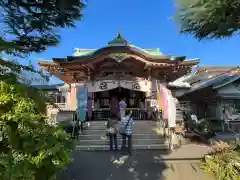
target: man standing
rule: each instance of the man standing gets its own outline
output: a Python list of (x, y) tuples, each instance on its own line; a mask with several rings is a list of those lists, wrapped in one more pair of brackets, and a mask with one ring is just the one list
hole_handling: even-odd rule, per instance
[(132, 112), (128, 110), (126, 112), (126, 116), (121, 119), (121, 122), (124, 127), (124, 132), (122, 132), (122, 148), (121, 148), (124, 152), (126, 148), (126, 141), (128, 141), (128, 148), (127, 150), (130, 155), (132, 152), (132, 137), (133, 123)]

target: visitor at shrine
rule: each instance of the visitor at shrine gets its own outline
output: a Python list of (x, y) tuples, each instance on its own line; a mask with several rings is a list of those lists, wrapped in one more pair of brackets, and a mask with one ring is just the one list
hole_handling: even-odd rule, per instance
[(74, 139), (77, 139), (78, 141), (80, 128), (79, 121), (76, 121), (75, 125), (74, 126)]
[(106, 131), (108, 138), (109, 136), (109, 140), (110, 150), (113, 151), (113, 143), (114, 145), (115, 150), (118, 150), (117, 139), (117, 134), (118, 130), (117, 132), (118, 126), (118, 119), (116, 114), (112, 114), (107, 123), (107, 133)]
[(124, 98), (123, 97), (119, 103), (120, 117), (122, 117), (120, 118), (125, 117), (125, 110), (127, 106), (127, 105)]
[(152, 117), (153, 113), (153, 108), (151, 106), (150, 101), (147, 101), (146, 105), (147, 113), (147, 118), (148, 120), (152, 120), (153, 116)]
[(145, 119), (145, 108), (144, 101), (142, 98), (139, 103), (140, 115), (140, 119)]
[(194, 112), (191, 112), (191, 118), (194, 123), (198, 123), (198, 119), (196, 115), (195, 116)]
[[(123, 151), (127, 150), (130, 155), (132, 152), (132, 137), (133, 125), (133, 121), (132, 112), (128, 110), (126, 110), (126, 116), (121, 119), (121, 124), (123, 125), (124, 129), (124, 131), (122, 133), (120, 132), (122, 136), (122, 146), (121, 150)], [(128, 146), (126, 150), (126, 147), (126, 141), (128, 141)]]
[(110, 105), (110, 109), (111, 113), (117, 115), (119, 111), (118, 102), (118, 100), (116, 96), (115, 96), (111, 98)]

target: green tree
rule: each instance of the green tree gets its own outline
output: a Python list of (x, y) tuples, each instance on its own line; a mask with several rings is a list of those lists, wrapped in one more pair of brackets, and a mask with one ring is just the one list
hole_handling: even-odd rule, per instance
[(215, 39), (229, 37), (240, 33), (240, 0), (177, 0), (177, 10), (174, 18), (180, 26), (180, 32), (184, 34), (188, 34), (193, 35), (199, 40), (206, 39)]
[[(0, 180), (18, 180), (22, 179), (31, 180), (43, 180), (54, 179), (57, 173), (65, 167), (70, 161), (70, 155), (72, 148), (72, 142), (69, 136), (60, 127), (48, 125), (45, 115), (47, 98), (44, 93), (23, 83), (20, 83), (19, 79), (21, 70), (38, 72), (31, 66), (24, 66), (13, 61), (4, 61), (0, 59)], [(82, 18), (81, 12), (84, 7), (83, 1), (77, 0), (38, 0), (34, 1), (30, 0), (2, 0), (0, 3), (0, 23), (2, 28), (0, 31), (0, 53), (5, 53), (19, 56), (26, 55), (33, 52), (40, 52), (46, 50), (48, 46), (54, 46), (60, 41), (60, 37), (57, 32), (59, 28), (74, 27), (74, 21)]]
[(0, 0), (0, 7), (1, 19), (3, 29), (0, 30), (2, 38), (7, 37), (13, 45), (16, 45), (20, 48), (10, 48), (8, 52), (14, 53), (19, 53), (40, 52), (45, 50), (49, 46), (54, 46), (60, 41), (60, 37), (57, 32), (58, 28), (74, 27), (74, 21), (82, 18), (82, 11), (85, 5), (82, 0), (19, 0)]
[(19, 179), (34, 180), (51, 179), (55, 177), (56, 173), (66, 166), (70, 161), (70, 155), (72, 148), (72, 143), (69, 137), (61, 128), (53, 126), (51, 127), (47, 124), (43, 108), (45, 105), (44, 101), (38, 101), (34, 98), (44, 99), (46, 95), (33, 88), (27, 87), (27, 86), (18, 82), (17, 77), (13, 71), (9, 72), (5, 72), (6, 78), (4, 81), (0, 81), (0, 154), (1, 161), (0, 162), (0, 180), (12, 180)]

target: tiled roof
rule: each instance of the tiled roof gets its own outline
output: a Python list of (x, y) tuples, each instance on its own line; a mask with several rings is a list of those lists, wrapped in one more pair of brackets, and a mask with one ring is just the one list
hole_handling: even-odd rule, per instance
[(215, 87), (222, 84), (231, 83), (233, 81), (234, 81), (240, 77), (240, 71), (238, 67), (227, 72), (221, 74), (202, 81), (198, 83), (194, 84), (188, 93), (196, 91), (210, 86), (215, 86)]
[(34, 85), (33, 87), (40, 89), (46, 89), (44, 90), (52, 89), (56, 89), (56, 91), (59, 87), (60, 86), (64, 85), (64, 83), (60, 83), (62, 84), (58, 84), (46, 85)]

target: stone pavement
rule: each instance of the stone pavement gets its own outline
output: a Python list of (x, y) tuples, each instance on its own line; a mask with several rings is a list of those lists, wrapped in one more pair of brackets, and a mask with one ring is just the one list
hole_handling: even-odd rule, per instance
[(214, 149), (210, 146), (202, 143), (194, 144), (196, 143), (190, 143), (192, 144), (183, 145), (179, 148), (174, 150), (173, 152), (166, 155), (163, 155), (163, 158), (168, 159), (168, 158), (173, 159), (171, 158), (184, 159), (190, 159), (203, 158), (205, 154), (212, 151)]
[(199, 168), (200, 158), (202, 156), (208, 151), (208, 147), (204, 147), (204, 145), (192, 145), (187, 145), (180, 148), (169, 154), (165, 151), (155, 150), (144, 150), (134, 151), (131, 156), (127, 156), (120, 152), (75, 152), (74, 157), (73, 163), (58, 177), (58, 180), (196, 180), (214, 180), (209, 174), (203, 173), (201, 169)]

